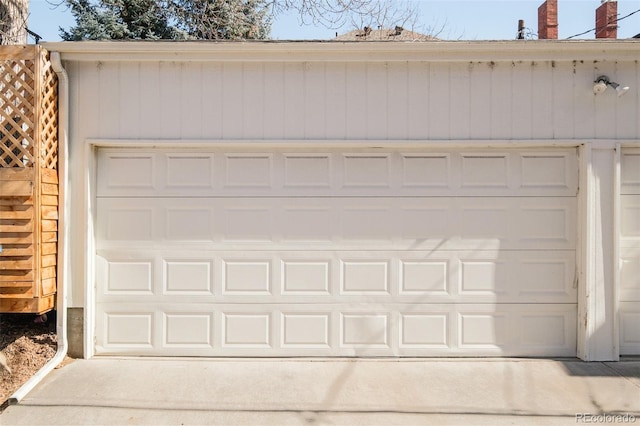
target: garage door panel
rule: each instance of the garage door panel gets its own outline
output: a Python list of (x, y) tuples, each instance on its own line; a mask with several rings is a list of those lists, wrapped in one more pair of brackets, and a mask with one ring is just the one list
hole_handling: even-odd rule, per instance
[[(166, 239), (171, 240), (212, 241), (214, 237), (212, 232), (214, 228), (212, 223), (214, 219), (211, 210), (206, 208), (195, 208), (175, 207), (167, 207), (161, 216), (164, 221), (164, 235)], [(110, 229), (113, 229), (113, 224)]]
[(284, 164), (283, 177), (283, 186), (294, 190), (302, 188), (318, 188), (329, 189), (332, 185), (332, 178), (331, 155), (322, 153), (300, 153), (296, 154), (283, 154), (282, 159)]
[[(166, 189), (173, 190), (191, 190), (196, 189), (205, 190), (212, 190), (214, 187), (214, 177), (213, 172), (214, 168), (213, 159), (213, 154), (200, 153), (196, 155), (187, 153), (172, 152), (174, 153), (167, 153), (164, 158), (166, 162), (165, 167), (166, 173), (166, 177), (164, 181)], [(156, 182), (161, 183), (160, 178)]]
[(410, 297), (423, 296), (448, 296), (451, 289), (451, 285), (456, 281), (457, 270), (452, 270), (451, 262), (455, 260), (435, 255), (431, 257), (411, 259), (404, 258), (399, 260), (398, 271), (398, 291), (399, 295), (406, 295)]
[(401, 155), (401, 163), (399, 166), (401, 169), (401, 178), (402, 186), (408, 188), (430, 188), (433, 190), (437, 188), (442, 189), (459, 187), (459, 182), (454, 181), (451, 175), (451, 154), (447, 153), (416, 153), (414, 154), (405, 154)]
[(98, 157), (97, 173), (100, 177), (98, 185), (99, 189), (99, 195), (106, 195), (106, 192), (119, 193), (119, 194), (140, 192), (145, 193), (156, 193), (161, 191), (162, 187), (158, 186), (159, 177), (157, 171), (158, 154), (150, 152), (135, 152), (131, 150), (119, 151), (115, 151), (108, 154), (105, 150), (100, 150)]
[(98, 198), (99, 216), (97, 226), (99, 248), (142, 244), (195, 243), (200, 241), (226, 248), (235, 243), (250, 250), (252, 243), (269, 243), (274, 249), (287, 248), (300, 244), (322, 242), (338, 249), (365, 246), (373, 250), (372, 242), (381, 248), (392, 247), (402, 249), (414, 248), (481, 249), (572, 249), (575, 245), (576, 231), (571, 218), (576, 215), (576, 202), (574, 198), (538, 198), (534, 203), (526, 198), (440, 198), (432, 206), (429, 198), (384, 198), (364, 199), (342, 198), (316, 199), (276, 198), (255, 200), (235, 198), (189, 200), (189, 207), (185, 207), (185, 200), (180, 198), (142, 199)]
[[(576, 347), (576, 272), (577, 158), (575, 149), (528, 150), (502, 149), (435, 150), (307, 149), (251, 149), (104, 149), (98, 150), (96, 292), (96, 352), (102, 354), (205, 356), (536, 356), (575, 356)], [(632, 260), (623, 271), (623, 276), (636, 274)]]
[(212, 349), (214, 336), (213, 332), (214, 320), (214, 316), (212, 312), (163, 312), (163, 347), (178, 349)]
[(219, 356), (439, 356), (499, 355), (503, 356), (540, 355), (571, 356), (575, 354), (576, 308), (574, 304), (559, 304), (543, 307), (529, 304), (469, 305), (441, 304), (420, 305), (410, 304), (371, 304), (359, 307), (346, 304), (317, 304), (310, 306), (274, 304), (268, 308), (243, 304), (158, 304), (153, 311), (147, 311), (139, 304), (126, 303), (103, 310), (103, 305), (98, 304), (97, 331), (98, 344), (96, 350), (98, 354), (117, 354)]
[(333, 343), (330, 326), (332, 314), (331, 312), (289, 312), (285, 310), (281, 314), (281, 320), (280, 343), (282, 348), (313, 349), (320, 348), (325, 349), (329, 349)]
[(269, 260), (223, 260), (222, 295), (238, 295), (243, 294), (248, 296), (253, 295), (273, 295), (273, 286), (272, 277), (270, 271), (273, 263)]
[(577, 161), (575, 156), (570, 153), (530, 152), (520, 154), (520, 162), (521, 170), (520, 174), (522, 186), (527, 188), (564, 189), (573, 189), (576, 184), (576, 177)]
[(453, 313), (449, 312), (416, 312), (404, 311), (399, 314), (399, 348), (407, 350), (449, 350), (455, 338), (451, 338), (455, 333), (452, 320)]
[(621, 198), (620, 226), (621, 236), (621, 247), (640, 247), (640, 195), (622, 195)]
[(154, 224), (157, 220), (157, 214), (151, 207), (140, 205), (121, 208), (116, 208), (103, 213), (102, 218), (106, 223), (100, 228), (104, 230), (103, 238), (106, 240), (127, 241), (153, 241), (158, 230), (154, 229)]
[(273, 155), (265, 153), (238, 153), (236, 154), (223, 154), (223, 162), (224, 176), (222, 182), (223, 188), (264, 188), (271, 189), (273, 186)]
[(207, 197), (236, 195), (249, 196), (394, 196), (402, 195), (435, 196), (498, 196), (509, 195), (532, 196), (575, 196), (577, 189), (577, 157), (575, 149), (558, 149), (551, 151), (518, 152), (513, 150), (470, 150), (463, 152), (444, 152), (436, 150), (410, 150), (395, 152), (385, 152), (354, 149), (346, 152), (332, 152), (304, 149), (294, 152), (283, 149), (267, 152), (253, 151), (226, 152), (222, 149), (202, 150), (184, 148), (178, 151), (169, 149), (141, 152), (129, 149), (100, 149), (98, 156), (98, 196), (154, 197), (177, 196)]
[(640, 302), (640, 247), (636, 248), (622, 248), (621, 250), (620, 287), (619, 296), (622, 301)]
[(640, 354), (640, 302), (621, 301), (619, 304), (620, 350), (620, 355), (629, 355)]
[(297, 296), (301, 295), (314, 296), (329, 296), (333, 290), (330, 276), (332, 261), (328, 259), (315, 258), (303, 259), (293, 259), (285, 255), (280, 262), (281, 268), (281, 284), (282, 294), (286, 296)]
[(155, 287), (156, 279), (155, 256), (143, 255), (139, 254), (131, 258), (119, 256), (111, 259), (107, 259), (100, 256), (96, 256), (96, 281), (97, 287), (103, 295), (112, 296), (122, 296), (126, 298), (133, 296), (152, 296), (158, 293)]
[(624, 148), (621, 157), (621, 194), (626, 195), (640, 195), (640, 149)]
[(120, 312), (107, 312), (101, 313), (102, 321), (103, 340), (106, 345), (113, 346), (131, 348), (144, 348), (151, 349), (155, 344), (154, 332), (155, 312), (148, 312), (141, 306), (136, 306), (136, 309)]
[(271, 321), (272, 313), (260, 312), (246, 312), (238, 313), (222, 312), (222, 321), (223, 321), (221, 342), (222, 348), (231, 348), (235, 347), (250, 348), (272, 348), (272, 342)]
[(163, 284), (162, 288), (163, 294), (170, 296), (184, 296), (188, 295), (209, 296), (214, 295), (213, 260), (211, 259), (193, 258), (195, 259), (164, 258), (163, 279)]
[(620, 309), (619, 318), (620, 340), (620, 354), (625, 355), (640, 355), (640, 148), (623, 148), (621, 158), (621, 185), (620, 230), (620, 281), (618, 294)]
[(131, 250), (100, 250), (97, 277), (100, 300), (113, 303), (125, 302), (132, 296), (151, 302), (159, 302), (167, 300), (242, 303), (303, 303), (351, 301), (400, 301), (408, 303), (441, 302), (480, 302), (573, 303), (576, 297), (575, 258), (574, 251), (413, 251), (386, 251), (367, 253), (356, 251), (307, 251), (248, 252), (186, 251), (176, 248), (144, 254)]

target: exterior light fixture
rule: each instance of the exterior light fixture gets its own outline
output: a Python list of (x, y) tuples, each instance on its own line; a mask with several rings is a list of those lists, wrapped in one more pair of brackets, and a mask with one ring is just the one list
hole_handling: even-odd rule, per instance
[(618, 97), (620, 97), (630, 90), (628, 86), (623, 86), (617, 83), (612, 81), (606, 76), (602, 75), (597, 78), (594, 82), (593, 91), (596, 95), (605, 92), (608, 85), (615, 89)]

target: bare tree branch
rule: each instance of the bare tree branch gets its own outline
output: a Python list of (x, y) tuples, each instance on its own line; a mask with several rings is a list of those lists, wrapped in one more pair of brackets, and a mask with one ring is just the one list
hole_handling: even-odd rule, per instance
[(329, 28), (340, 28), (350, 23), (369, 24), (358, 26), (390, 27), (410, 21), (416, 21), (419, 13), (418, 3), (414, 1), (392, 0), (270, 0), (270, 6), (275, 16), (282, 13), (292, 11), (297, 12), (301, 23), (308, 25), (319, 25)]
[(28, 10), (29, 0), (0, 0), (0, 45), (22, 44), (26, 44), (27, 40), (27, 34), (26, 30), (28, 14)]

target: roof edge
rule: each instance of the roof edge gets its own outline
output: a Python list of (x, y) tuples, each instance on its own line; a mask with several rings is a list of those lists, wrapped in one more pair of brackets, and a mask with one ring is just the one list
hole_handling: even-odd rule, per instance
[(322, 61), (359, 62), (428, 61), (432, 62), (477, 61), (558, 60), (591, 60), (595, 61), (624, 60), (638, 61), (640, 57), (640, 41), (630, 40), (602, 40), (468, 41), (389, 42), (381, 41), (362, 42), (324, 41), (186, 41), (96, 41), (74, 42), (47, 42), (42, 44), (47, 50), (60, 52), (62, 60), (83, 61), (242, 61), (265, 62)]

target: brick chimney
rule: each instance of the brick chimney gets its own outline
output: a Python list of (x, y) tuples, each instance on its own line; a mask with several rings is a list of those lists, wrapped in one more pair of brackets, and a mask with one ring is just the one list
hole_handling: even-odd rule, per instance
[(546, 0), (538, 9), (538, 39), (558, 39), (557, 0)]
[(606, 39), (617, 39), (617, 1), (603, 1), (596, 11), (596, 20), (595, 24), (596, 28), (596, 38), (599, 39), (603, 38)]

